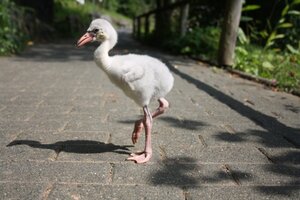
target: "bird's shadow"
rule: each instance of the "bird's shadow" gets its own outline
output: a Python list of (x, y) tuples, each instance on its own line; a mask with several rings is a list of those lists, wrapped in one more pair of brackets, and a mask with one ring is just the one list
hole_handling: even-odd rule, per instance
[(128, 154), (130, 153), (128, 148), (133, 146), (131, 145), (126, 145), (122, 146), (118, 145), (115, 145), (111, 143), (105, 143), (96, 141), (86, 140), (75, 140), (59, 141), (54, 143), (48, 144), (43, 144), (38, 141), (30, 140), (15, 140), (10, 143), (6, 146), (9, 147), (19, 145), (26, 145), (33, 148), (46, 149), (53, 150), (56, 152), (66, 152), (71, 153), (86, 154), (103, 153), (108, 152), (112, 152), (120, 154)]

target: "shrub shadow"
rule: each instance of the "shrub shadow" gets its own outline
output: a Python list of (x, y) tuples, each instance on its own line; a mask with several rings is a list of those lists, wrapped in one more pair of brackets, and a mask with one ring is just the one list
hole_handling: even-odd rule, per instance
[(185, 119), (180, 119), (168, 116), (164, 117), (165, 116), (158, 118), (160, 120), (165, 122), (174, 127), (175, 127), (183, 129), (192, 130), (200, 130), (202, 127), (207, 126), (207, 123), (195, 120)]
[(220, 167), (219, 170), (209, 171), (212, 170), (208, 168), (204, 168), (204, 165), (198, 164), (196, 159), (189, 157), (176, 157), (172, 158), (168, 158), (164, 160), (161, 164), (161, 169), (151, 174), (150, 175), (151, 183), (154, 185), (162, 185), (173, 186), (185, 189), (197, 187), (201, 187), (203, 185), (221, 183), (225, 182), (229, 184), (233, 184), (236, 180), (235, 180), (238, 175), (242, 179), (251, 179), (252, 175), (250, 177), (250, 174), (238, 171), (232, 171), (230, 174)]
[(261, 130), (255, 130), (251, 129), (244, 132), (236, 132), (233, 134), (231, 134), (225, 131), (224, 132), (220, 132), (213, 136), (215, 139), (219, 141), (223, 141), (233, 143), (247, 143), (252, 142), (259, 145), (274, 148), (280, 148), (278, 147), (289, 148), (293, 146), (293, 145), (287, 141), (282, 137), (277, 135), (277, 136), (269, 132)]
[[(207, 123), (195, 120), (185, 119), (180, 119), (168, 116), (161, 116), (163, 117), (159, 117), (156, 119), (154, 120), (162, 121), (168, 124), (173, 127), (189, 130), (199, 130), (203, 127), (208, 125)], [(134, 124), (136, 120), (119, 120), (118, 122), (120, 123), (127, 124)]]
[(183, 79), (190, 83), (194, 85), (200, 90), (205, 92), (209, 95), (225, 105), (236, 111), (236, 112), (252, 121), (257, 125), (265, 129), (270, 133), (282, 136), (288, 139), (290, 143), (299, 148), (300, 146), (300, 129), (287, 126), (281, 122), (276, 118), (268, 115), (252, 108), (248, 106), (228, 95), (205, 83), (183, 72), (176, 68), (165, 59), (162, 59), (170, 69), (170, 70)]

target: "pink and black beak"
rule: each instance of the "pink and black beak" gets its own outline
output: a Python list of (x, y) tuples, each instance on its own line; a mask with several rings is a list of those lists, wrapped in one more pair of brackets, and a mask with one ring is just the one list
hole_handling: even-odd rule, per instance
[(95, 37), (93, 33), (89, 32), (88, 32), (82, 36), (78, 41), (77, 43), (77, 47), (80, 47), (87, 43), (88, 43), (94, 40), (94, 36)]

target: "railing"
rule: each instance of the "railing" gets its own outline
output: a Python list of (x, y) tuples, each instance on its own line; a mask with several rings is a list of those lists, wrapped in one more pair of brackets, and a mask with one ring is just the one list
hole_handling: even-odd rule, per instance
[[(166, 11), (172, 10), (177, 8), (181, 7), (181, 9), (187, 8), (188, 10), (188, 6), (190, 2), (190, 0), (183, 0), (181, 1), (152, 10), (148, 12), (138, 16), (134, 18), (133, 23), (133, 32), (134, 36), (140, 39), (142, 34), (142, 30), (144, 30), (144, 36), (148, 36), (150, 32), (150, 19), (151, 15), (156, 15)], [(183, 13), (180, 17), (181, 25), (180, 30), (181, 28), (181, 34), (184, 34), (186, 27), (185, 19), (187, 19), (187, 11), (185, 16)], [(154, 22), (156, 21), (155, 19)], [(144, 23), (141, 22), (143, 21)], [(143, 20), (144, 18), (144, 22)]]

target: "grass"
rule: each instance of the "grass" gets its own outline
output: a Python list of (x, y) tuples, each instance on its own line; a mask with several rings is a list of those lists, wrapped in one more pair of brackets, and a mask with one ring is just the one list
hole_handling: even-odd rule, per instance
[(282, 52), (278, 52), (274, 50), (265, 50), (261, 47), (256, 46), (248, 44), (249, 45), (239, 46), (236, 49), (235, 64), (233, 68), (252, 74), (258, 76), (272, 80), (277, 84), (279, 88), (287, 92), (300, 91), (300, 53)]

